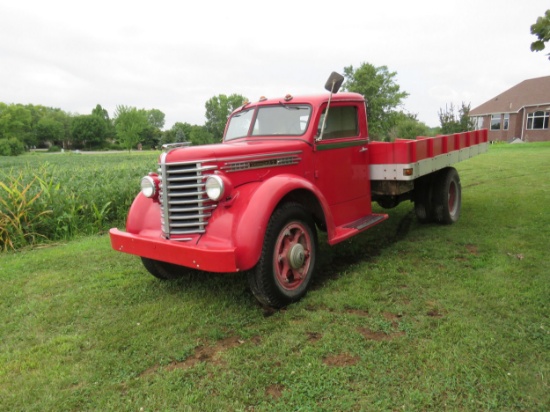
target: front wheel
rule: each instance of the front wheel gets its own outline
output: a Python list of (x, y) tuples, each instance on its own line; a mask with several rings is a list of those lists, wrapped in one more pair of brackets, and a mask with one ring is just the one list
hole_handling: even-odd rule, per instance
[(276, 308), (280, 308), (297, 301), (305, 295), (313, 274), (315, 263), (317, 247), (317, 235), (313, 219), (300, 204), (291, 202), (284, 204), (273, 213), (268, 224), (259, 261), (255, 268), (248, 273), (248, 279), (250, 288), (257, 299), (265, 305)]

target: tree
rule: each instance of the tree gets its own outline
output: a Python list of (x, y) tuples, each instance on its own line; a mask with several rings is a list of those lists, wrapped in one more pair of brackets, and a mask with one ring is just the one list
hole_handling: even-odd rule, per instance
[(438, 114), (441, 125), (441, 134), (448, 134), (457, 133), (476, 129), (475, 128), (475, 120), (469, 116), (470, 108), (470, 104), (466, 104), (463, 102), (455, 115), (455, 106), (451, 103), (448, 107), (446, 104), (445, 111), (441, 108)]
[[(217, 138), (210, 132), (208, 130), (206, 126), (193, 125), (190, 134), (189, 139), (193, 145), (200, 145), (211, 144), (216, 143), (220, 141), (222, 137)], [(222, 133), (223, 136), (223, 130)]]
[(53, 144), (64, 148), (68, 148), (71, 140), (72, 140), (71, 131), (71, 126), (74, 115), (65, 112), (60, 109), (54, 108), (49, 108), (45, 116), (50, 119), (59, 123), (62, 127), (62, 132), (58, 139), (55, 139), (50, 142)]
[(144, 145), (148, 147), (153, 148), (157, 147), (161, 141), (163, 136), (162, 128), (164, 127), (165, 119), (165, 114), (161, 111), (157, 109), (152, 109), (146, 111), (148, 126), (141, 134), (141, 141)]
[(100, 118), (104, 122), (105, 126), (105, 138), (107, 139), (114, 138), (116, 133), (114, 129), (113, 123), (110, 118), (107, 110), (102, 108), (101, 104), (97, 104), (95, 108), (92, 110), (91, 114)]
[(47, 147), (47, 143), (55, 144), (57, 142), (64, 141), (65, 132), (64, 125), (60, 122), (54, 118), (49, 116), (45, 116), (40, 119), (37, 124), (35, 130), (36, 138), (39, 145), (43, 147)]
[[(531, 51), (541, 51), (545, 49), (545, 43), (550, 40), (550, 9), (545, 12), (545, 15), (542, 17), (538, 17), (536, 23), (531, 26), (531, 34), (536, 35), (538, 39), (531, 44)], [(548, 54), (549, 58), (550, 60), (550, 54)]]
[(116, 109), (114, 122), (117, 136), (122, 145), (129, 151), (139, 143), (143, 133), (149, 126), (147, 112), (142, 109), (138, 110), (138, 108), (121, 105)]
[(396, 114), (396, 125), (390, 130), (389, 135), (389, 140), (393, 141), (397, 138), (414, 139), (419, 136), (430, 136), (431, 132), (430, 128), (425, 124), (421, 122), (417, 119), (416, 115), (400, 112)]
[(31, 112), (24, 106), (20, 104), (12, 104), (8, 105), (1, 102), (0, 107), (0, 138), (15, 138), (22, 142), (26, 146), (30, 147), (36, 144), (35, 136), (33, 135), (31, 126), (32, 122)]
[(188, 123), (176, 122), (171, 129), (164, 132), (161, 141), (162, 144), (165, 144), (179, 142), (185, 142), (190, 141), (191, 131), (193, 126)]
[(100, 104), (97, 104), (95, 108), (92, 110), (91, 114), (97, 116), (105, 121), (110, 121), (108, 112), (105, 108), (104, 110)]
[(206, 113), (205, 115), (206, 119), (205, 125), (206, 129), (212, 136), (214, 142), (220, 142), (222, 139), (228, 117), (234, 110), (243, 105), (247, 99), (241, 95), (237, 94), (233, 94), (229, 96), (222, 94), (211, 98), (205, 103)]
[(161, 111), (157, 109), (152, 109), (147, 111), (147, 118), (149, 123), (152, 127), (160, 130), (164, 127), (165, 121), (165, 114)]
[(93, 115), (82, 115), (73, 117), (71, 127), (73, 142), (78, 146), (88, 146), (88, 148), (101, 146), (105, 142), (106, 130), (106, 126), (104, 121), (99, 116)]
[(364, 96), (367, 101), (367, 113), (370, 137), (374, 140), (384, 140), (387, 136), (389, 132), (396, 124), (398, 111), (396, 109), (409, 94), (400, 90), (400, 86), (395, 81), (396, 72), (390, 72), (386, 66), (375, 67), (374, 65), (367, 63), (362, 63), (360, 67), (355, 69), (351, 66), (345, 67), (344, 72), (345, 82), (343, 86), (343, 90), (359, 93)]

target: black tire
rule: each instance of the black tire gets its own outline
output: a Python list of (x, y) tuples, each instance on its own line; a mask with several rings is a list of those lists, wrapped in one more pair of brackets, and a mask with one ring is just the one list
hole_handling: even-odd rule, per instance
[(312, 216), (298, 203), (290, 202), (284, 204), (275, 210), (269, 221), (265, 235), (260, 259), (255, 268), (248, 273), (248, 279), (250, 288), (255, 297), (264, 305), (275, 308), (281, 308), (301, 299), (306, 293), (314, 272), (317, 248), (317, 234)]
[(432, 181), (433, 176), (431, 174), (419, 178), (415, 181), (414, 198), (415, 213), (418, 221), (421, 223), (429, 223), (434, 220), (433, 205), (432, 195), (433, 191)]
[(193, 272), (193, 270), (185, 267), (169, 263), (147, 258), (141, 257), (142, 262), (144, 266), (150, 274), (159, 279), (164, 280), (172, 280), (184, 278), (190, 278)]
[(461, 211), (461, 185), (459, 175), (455, 168), (449, 167), (439, 171), (435, 177), (433, 188), (433, 214), (435, 222), (442, 224), (451, 224), (456, 223), (459, 219)]

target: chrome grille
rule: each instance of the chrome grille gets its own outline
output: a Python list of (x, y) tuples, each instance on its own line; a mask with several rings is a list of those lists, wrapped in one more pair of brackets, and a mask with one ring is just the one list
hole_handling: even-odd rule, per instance
[(204, 233), (212, 210), (217, 206), (207, 198), (204, 185), (207, 176), (206, 172), (215, 170), (217, 166), (206, 166), (199, 162), (165, 163), (165, 156), (162, 155), (159, 170), (159, 174), (161, 181), (160, 194), (159, 198), (161, 205), (161, 221), (163, 233), (166, 238), (170, 238), (174, 236)]

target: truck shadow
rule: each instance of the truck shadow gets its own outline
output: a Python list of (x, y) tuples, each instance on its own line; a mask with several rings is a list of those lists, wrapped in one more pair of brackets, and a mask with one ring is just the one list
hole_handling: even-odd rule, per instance
[(364, 262), (372, 262), (387, 248), (393, 247), (396, 243), (406, 238), (415, 220), (414, 210), (405, 209), (391, 213), (390, 219), (372, 229), (334, 246), (328, 246), (325, 233), (319, 233), (319, 244), (318, 259), (315, 277), (312, 281), (311, 290), (322, 288), (326, 282), (338, 278), (353, 265)]

